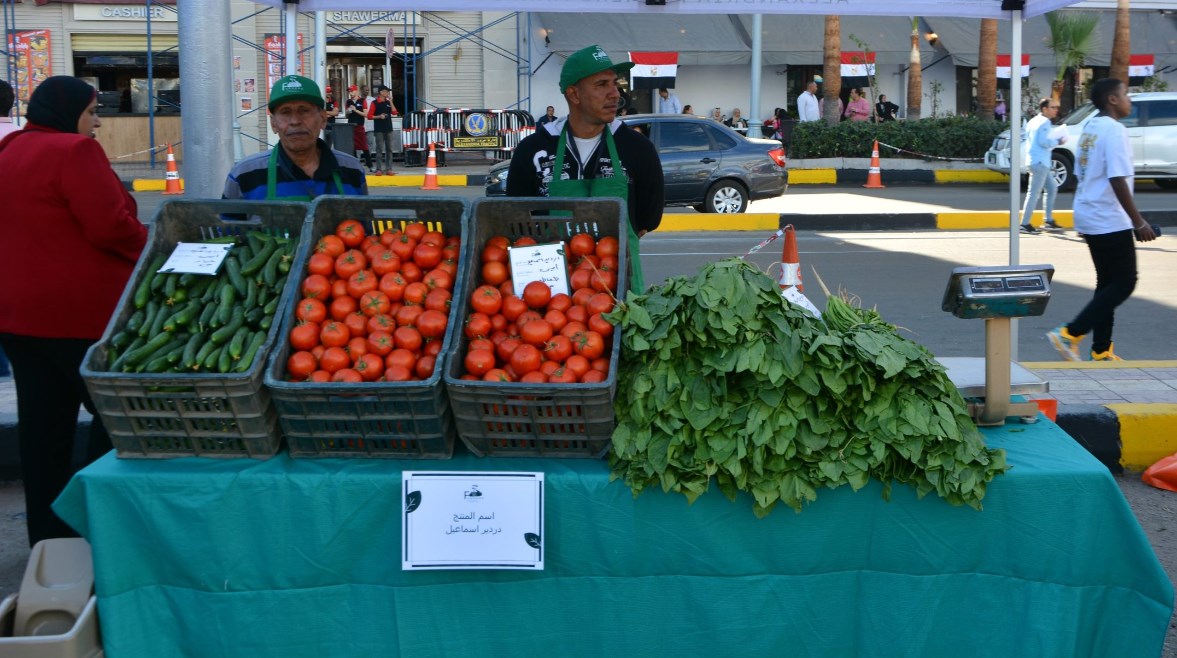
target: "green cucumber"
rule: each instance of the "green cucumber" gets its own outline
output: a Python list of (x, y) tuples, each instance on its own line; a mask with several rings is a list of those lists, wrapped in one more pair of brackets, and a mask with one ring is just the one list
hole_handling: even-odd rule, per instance
[(267, 335), (265, 331), (258, 331), (252, 335), (242, 357), (238, 362), (235, 369), (238, 372), (244, 372), (249, 369), (259, 350), (264, 343)]
[(146, 334), (149, 340), (158, 334), (163, 331), (163, 325), (172, 313), (173, 309), (169, 306), (161, 304), (158, 309)]
[(197, 332), (193, 334), (186, 343), (182, 355), (180, 363), (186, 369), (192, 369), (198, 364), (197, 357), (200, 349), (208, 342), (205, 334)]
[(136, 331), (139, 337), (145, 338), (149, 335), (153, 335), (149, 330), (154, 323), (156, 315), (162, 312), (158, 301), (151, 299), (146, 306), (146, 313), (144, 317), (143, 322)]
[(229, 322), (231, 313), (233, 309), (236, 297), (236, 289), (230, 282), (226, 281), (222, 286), (220, 293), (219, 305), (219, 309), (216, 316), (217, 320), (215, 326), (223, 326)]
[(197, 325), (201, 331), (210, 327), (210, 323), (214, 314), (216, 313), (218, 306), (212, 303), (205, 303), (198, 320)]
[(166, 256), (160, 254), (155, 257), (150, 264), (134, 294), (133, 302), (136, 309), (143, 309), (150, 297), (152, 286), (152, 282), (155, 277), (158, 270), (167, 260)]
[(167, 332), (160, 332), (153, 335), (142, 347), (129, 351), (124, 356), (126, 366), (135, 366), (146, 360), (150, 356), (158, 351), (172, 341), (173, 335)]
[(248, 310), (256, 306), (258, 302), (259, 285), (250, 280), (247, 283), (248, 288), (246, 297), (243, 303), (243, 308)]
[(228, 373), (233, 365), (233, 361), (228, 346), (224, 346), (218, 357), (217, 366), (217, 371), (221, 373)]
[(163, 293), (166, 299), (170, 300), (175, 296), (178, 285), (178, 281), (181, 275), (177, 274), (166, 274), (163, 289)]
[(134, 337), (133, 333), (129, 328), (116, 334), (115, 333), (110, 342), (111, 346), (120, 350), (125, 349), (133, 341)]
[(279, 245), (273, 241), (269, 241), (264, 244), (260, 250), (241, 267), (241, 275), (248, 277), (258, 273), (266, 264), (271, 255), (277, 250), (279, 250)]
[[(218, 346), (211, 350), (201, 364), (203, 370), (208, 371), (216, 369), (220, 356), (223, 351), (223, 346)], [(209, 345), (214, 345), (210, 340)]]
[(146, 317), (146, 311), (143, 309), (139, 309), (134, 312), (125, 324), (124, 331), (136, 334), (144, 322)]
[(210, 340), (216, 344), (220, 345), (228, 341), (244, 324), (244, 313), (234, 313), (229, 323), (214, 331), (210, 336)]
[(229, 346), (228, 350), (233, 361), (240, 360), (245, 347), (247, 338), (251, 335), (252, 331), (248, 326), (242, 326), (233, 336), (228, 344)]
[(203, 243), (210, 244), (237, 244), (237, 236), (227, 235), (208, 239), (203, 241)]
[(240, 264), (233, 258), (229, 258), (225, 260), (226, 273), (233, 287), (242, 298), (247, 294), (246, 282), (241, 270)]
[(194, 359), (193, 365), (189, 366), (193, 370), (200, 370), (210, 354), (211, 354), (218, 350), (218, 346), (210, 340), (206, 340), (198, 350)]
[(200, 301), (194, 300), (189, 302), (172, 314), (163, 324), (163, 330), (173, 332), (178, 328), (189, 325), (200, 309)]

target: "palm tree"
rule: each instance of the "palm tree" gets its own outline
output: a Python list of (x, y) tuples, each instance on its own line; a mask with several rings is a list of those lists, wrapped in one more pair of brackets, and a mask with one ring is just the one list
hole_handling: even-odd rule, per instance
[[(996, 63), (998, 32), (998, 24), (996, 19), (982, 19), (980, 26), (980, 38), (977, 75), (977, 115), (984, 120), (991, 120), (995, 119), (996, 95)], [(1020, 67), (1015, 64), (1012, 69), (1011, 85), (1013, 80), (1020, 80)]]
[(912, 22), (911, 47), (908, 72), (907, 98), (906, 102), (907, 106), (906, 115), (907, 120), (917, 120), (921, 118), (922, 95), (922, 66), (920, 53), (918, 17), (913, 17)]
[(823, 51), (824, 55), (823, 68), (823, 118), (829, 125), (836, 125), (840, 120), (838, 102), (841, 90), (841, 82), (840, 17), (836, 15), (826, 15), (825, 20)]
[(1129, 0), (1118, 0), (1117, 5), (1114, 38), (1111, 55), (1110, 77), (1122, 80), (1126, 86), (1130, 83), (1128, 70), (1130, 53), (1130, 27)]
[(1079, 69), (1098, 47), (1098, 34), (1099, 14), (1094, 12), (1080, 11), (1056, 11), (1045, 14), (1050, 33), (1047, 42), (1047, 48), (1054, 53), (1056, 65), (1056, 77), (1051, 86), (1052, 101), (1059, 102), (1065, 83), (1065, 78), (1069, 70), (1073, 71), (1077, 79)]

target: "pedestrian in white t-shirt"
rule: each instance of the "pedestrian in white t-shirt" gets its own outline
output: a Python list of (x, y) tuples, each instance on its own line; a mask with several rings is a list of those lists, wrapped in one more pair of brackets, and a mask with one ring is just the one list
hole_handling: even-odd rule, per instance
[(1029, 146), (1030, 180), (1023, 207), (1021, 226), (1022, 233), (1034, 234), (1040, 232), (1031, 222), (1032, 216), (1039, 199), (1045, 194), (1043, 229), (1058, 231), (1063, 229), (1054, 222), (1054, 206), (1058, 185), (1052, 171), (1052, 151), (1055, 146), (1065, 143), (1066, 136), (1055, 136), (1052, 122), (1059, 112), (1059, 102), (1044, 97), (1040, 102), (1040, 113), (1028, 122), (1025, 129), (1025, 138)]
[(1118, 120), (1131, 114), (1131, 104), (1122, 81), (1112, 78), (1098, 80), (1093, 87), (1092, 102), (1101, 112), (1086, 124), (1078, 143), (1076, 174), (1079, 180), (1073, 205), (1075, 227), (1087, 243), (1096, 271), (1096, 285), (1093, 298), (1071, 322), (1061, 325), (1047, 334), (1048, 341), (1068, 360), (1081, 361), (1079, 345), (1086, 333), (1094, 334), (1090, 356), (1093, 361), (1122, 360), (1113, 351), (1112, 335), (1115, 309), (1130, 297), (1137, 280), (1136, 257), (1134, 239), (1144, 242), (1155, 240), (1156, 234), (1137, 209), (1133, 197), (1134, 169), (1126, 129)]

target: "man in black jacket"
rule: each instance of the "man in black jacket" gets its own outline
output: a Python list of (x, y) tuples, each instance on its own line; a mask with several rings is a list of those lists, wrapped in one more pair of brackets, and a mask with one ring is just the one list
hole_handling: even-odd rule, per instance
[[(507, 181), (507, 196), (549, 196), (549, 188), (558, 158), (563, 160), (559, 180), (592, 183), (621, 176), (627, 178), (627, 194), (597, 194), (590, 192), (573, 196), (625, 196), (628, 204), (629, 221), (637, 237), (660, 226), (664, 202), (663, 172), (658, 155), (653, 145), (646, 137), (623, 124), (617, 117), (620, 94), (617, 83), (618, 73), (627, 71), (634, 65), (628, 61), (615, 65), (600, 47), (594, 45), (572, 54), (564, 64), (559, 84), (569, 107), (568, 116), (536, 127), (536, 132), (520, 142), (513, 155)], [(615, 172), (609, 146), (610, 140), (614, 144), (622, 172)], [(563, 157), (559, 158), (558, 148), (562, 135), (566, 144)], [(551, 196), (569, 196), (567, 192)]]

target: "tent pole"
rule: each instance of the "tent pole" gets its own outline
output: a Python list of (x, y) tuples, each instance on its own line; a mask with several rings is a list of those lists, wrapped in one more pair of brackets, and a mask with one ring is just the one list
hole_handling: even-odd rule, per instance
[(315, 33), (314, 48), (315, 65), (313, 74), (313, 78), (321, 90), (325, 91), (327, 85), (326, 74), (326, 25), (325, 12), (320, 10), (315, 12), (314, 17), (314, 29)]
[[(1011, 17), (1011, 43), (1010, 124), (1010, 170), (1009, 193), (1010, 205), (1009, 232), (1009, 265), (1018, 265), (1020, 260), (1019, 244), (1020, 240), (1019, 232), (1021, 191), (1020, 186), (1022, 165), (1021, 161), (1022, 111), (1022, 80), (1021, 76), (1023, 15), (1021, 10), (1013, 10)], [(1010, 357), (1013, 362), (1018, 360), (1018, 323), (1015, 319), (1010, 325), (1011, 339), (1011, 348)]]
[(297, 22), (298, 6), (296, 2), (286, 2), (284, 10), (285, 26), (285, 75), (299, 74), (298, 65), (299, 51)]
[(183, 139), (183, 174), (186, 198), (220, 198), (226, 177), (233, 164), (233, 148), (234, 98), (231, 83), (233, 79), (230, 0), (205, 1), (181, 0), (177, 5), (179, 41), (186, 46), (179, 51), (179, 68), (185, 91), (182, 100), (181, 124)]
[(753, 133), (754, 128), (760, 124), (760, 102), (762, 59), (762, 35), (763, 31), (761, 14), (753, 14), (752, 19), (752, 41), (751, 64), (751, 89), (750, 104), (748, 109), (747, 120), (749, 128), (744, 136), (750, 137), (754, 136), (759, 137), (760, 133)]

